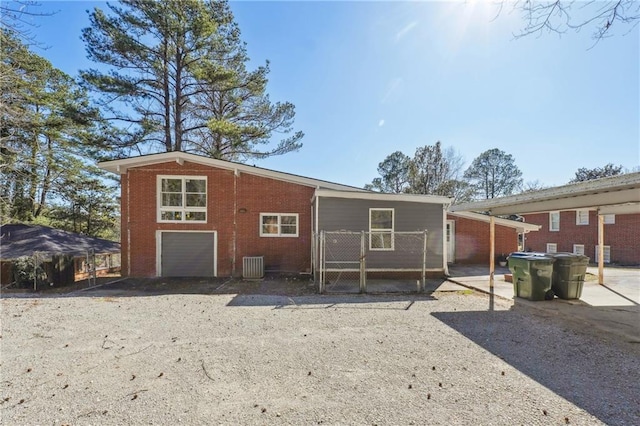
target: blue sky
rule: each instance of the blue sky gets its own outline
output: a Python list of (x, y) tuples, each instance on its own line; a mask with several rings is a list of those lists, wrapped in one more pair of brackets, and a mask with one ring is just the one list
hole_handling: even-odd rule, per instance
[[(477, 1), (457, 2), (235, 2), (230, 3), (254, 66), (271, 61), (269, 95), (273, 101), (289, 101), (296, 105), (295, 129), (304, 131), (303, 148), (298, 152), (255, 162), (258, 166), (361, 187), (377, 176), (377, 164), (397, 149), (411, 156), (417, 147), (441, 141), (444, 147), (454, 147), (463, 157), (467, 166), (486, 149), (498, 148), (513, 156), (525, 182), (536, 181), (549, 186), (566, 184), (580, 167), (595, 168), (613, 162), (631, 170), (640, 164), (640, 28), (621, 30), (594, 46), (590, 31), (513, 38), (524, 25), (521, 15), (507, 6), (496, 19), (496, 4)], [(44, 2), (41, 9), (58, 12), (54, 16), (38, 18), (34, 37), (50, 48), (38, 52), (64, 71), (76, 77), (78, 70), (96, 66), (86, 59), (79, 31), (89, 23), (85, 10), (98, 6), (105, 9), (107, 3), (78, 1)]]

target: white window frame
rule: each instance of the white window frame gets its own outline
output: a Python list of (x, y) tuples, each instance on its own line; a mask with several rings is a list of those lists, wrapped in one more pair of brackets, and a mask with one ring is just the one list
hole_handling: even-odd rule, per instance
[(583, 209), (581, 210), (576, 210), (576, 225), (589, 225), (589, 210)]
[(546, 252), (549, 253), (557, 253), (557, 243), (547, 243), (546, 246)]
[[(299, 213), (260, 213), (259, 226), (259, 233), (260, 237), (290, 238), (294, 238), (299, 236)], [(275, 225), (277, 228), (277, 233), (267, 233), (263, 232), (263, 217), (277, 217), (277, 223), (270, 225)], [(282, 217), (295, 217), (295, 234), (287, 233), (282, 233)]]
[[(208, 196), (208, 183), (207, 176), (183, 175), (157, 175), (157, 222), (162, 223), (207, 223), (207, 208), (209, 199)], [(162, 181), (165, 179), (178, 179), (182, 180), (181, 191), (183, 199), (183, 205), (181, 206), (162, 206)], [(186, 190), (186, 180), (204, 180), (205, 184), (205, 207), (189, 207), (184, 205), (187, 193)], [(181, 212), (181, 220), (170, 220), (162, 219), (162, 212)], [(197, 212), (204, 213), (205, 219), (203, 220), (187, 220), (187, 213), (194, 213)]]
[[(560, 212), (558, 211), (553, 211), (549, 212), (549, 231), (552, 232), (556, 232), (560, 231)], [(557, 216), (557, 227), (553, 227), (554, 223), (553, 217), (554, 217)]]
[(573, 247), (573, 253), (576, 254), (580, 255), (584, 255), (585, 251), (585, 247), (584, 244), (574, 244)]
[[(609, 245), (604, 245), (604, 263), (611, 263), (611, 249)], [(595, 258), (595, 263), (598, 263), (599, 255), (599, 245), (595, 245), (595, 253), (594, 260)]]
[[(369, 208), (369, 250), (374, 251), (394, 251), (395, 247), (394, 246), (395, 212), (395, 208)], [(392, 215), (391, 220), (391, 228), (372, 228), (372, 213), (375, 211), (390, 211)], [(374, 234), (390, 234), (390, 247), (373, 247)]]
[(603, 217), (603, 223), (606, 224), (615, 224), (615, 214), (604, 214)]

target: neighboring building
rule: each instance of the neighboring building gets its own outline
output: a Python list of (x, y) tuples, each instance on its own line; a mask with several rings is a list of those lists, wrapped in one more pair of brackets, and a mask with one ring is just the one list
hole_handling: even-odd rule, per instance
[[(598, 213), (594, 210), (583, 209), (579, 210), (555, 211), (543, 213), (527, 214), (523, 215), (527, 223), (541, 225), (540, 231), (528, 236), (525, 241), (525, 249), (530, 251), (553, 252), (568, 252), (587, 255), (592, 263), (596, 263), (598, 259)], [(604, 219), (604, 263), (623, 265), (640, 265), (640, 214), (605, 214)]]
[[(490, 250), (488, 242), (490, 237), (489, 216), (471, 212), (448, 212), (447, 217), (446, 237), (448, 244), (448, 262), (459, 264), (485, 264), (489, 262)], [(522, 241), (527, 239), (530, 232), (539, 230), (540, 226), (508, 219), (495, 218), (495, 253), (496, 257), (509, 254), (522, 249)]]
[[(443, 237), (446, 210), (451, 200), (445, 197), (377, 193), (349, 186), (181, 152), (171, 152), (99, 163), (103, 169), (119, 174), (121, 178), (122, 274), (126, 276), (238, 276), (242, 274), (245, 259), (260, 258), (266, 271), (311, 273), (318, 258), (314, 239), (323, 231), (364, 232), (371, 236), (366, 246), (369, 266), (383, 268), (402, 267), (398, 260), (401, 248), (399, 232), (410, 231), (415, 233), (428, 232), (427, 267), (434, 271), (446, 272)], [(346, 244), (345, 253), (355, 248)]]
[(120, 244), (115, 242), (39, 225), (11, 224), (0, 225), (0, 284), (5, 285), (15, 281), (13, 265), (17, 259), (25, 257), (35, 258), (40, 266), (47, 282), (57, 285), (67, 284), (71, 282), (89, 277), (90, 270), (89, 265), (95, 263), (96, 275), (118, 272), (120, 266), (119, 262)]

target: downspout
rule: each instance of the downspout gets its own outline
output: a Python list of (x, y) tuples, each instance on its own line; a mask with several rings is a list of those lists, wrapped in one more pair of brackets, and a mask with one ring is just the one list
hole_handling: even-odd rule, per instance
[(238, 169), (234, 169), (233, 173), (234, 177), (234, 186), (233, 209), (233, 225), (232, 248), (232, 276), (236, 276), (236, 266), (237, 244), (237, 185)]
[(130, 184), (129, 173), (127, 170), (126, 179), (126, 201), (127, 205), (126, 218), (127, 225), (126, 230), (126, 236), (127, 258), (127, 276), (130, 277), (131, 275), (131, 244), (130, 221)]
[[(314, 195), (313, 200), (316, 205), (312, 204), (311, 208), (312, 212), (312, 236), (311, 259), (311, 269), (315, 282), (316, 273), (316, 269), (320, 266), (316, 264), (316, 260), (319, 259), (318, 255), (319, 246), (318, 222), (319, 222), (318, 214), (319, 210), (318, 206), (319, 204), (319, 198), (317, 195), (317, 190), (319, 190), (319, 186), (316, 187), (316, 192)], [(313, 248), (314, 244), (316, 249)], [(315, 234), (315, 240), (313, 237)], [(313, 257), (315, 252), (315, 258)]]

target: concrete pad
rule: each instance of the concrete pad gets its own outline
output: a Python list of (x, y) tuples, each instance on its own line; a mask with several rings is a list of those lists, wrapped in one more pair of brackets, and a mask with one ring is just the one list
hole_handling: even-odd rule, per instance
[(544, 315), (561, 315), (572, 321), (609, 333), (613, 333), (622, 336), (628, 341), (640, 344), (640, 293), (640, 271), (636, 269), (615, 270), (611, 269), (605, 269), (605, 285), (601, 285), (591, 277), (584, 283), (581, 298), (577, 300), (563, 300), (557, 298), (551, 301), (532, 301), (514, 297), (513, 284), (505, 281), (503, 274), (494, 276), (493, 293), (489, 286), (489, 275), (475, 276), (460, 276), (448, 278), (453, 282), (480, 291), (498, 296), (502, 298), (514, 300), (514, 308), (521, 307), (535, 309)]

